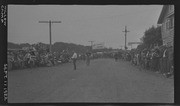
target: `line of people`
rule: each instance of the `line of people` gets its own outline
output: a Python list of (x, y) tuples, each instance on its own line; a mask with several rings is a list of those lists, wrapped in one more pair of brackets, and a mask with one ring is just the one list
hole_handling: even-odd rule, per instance
[(173, 75), (174, 73), (174, 60), (173, 56), (174, 52), (173, 51), (173, 47), (171, 46), (163, 45), (158, 47), (152, 48), (146, 48), (142, 50), (135, 50), (130, 51), (129, 55), (130, 54), (131, 55), (130, 60), (133, 65), (141, 66), (139, 67), (146, 70), (150, 70), (154, 72), (163, 74), (164, 76), (169, 77)]

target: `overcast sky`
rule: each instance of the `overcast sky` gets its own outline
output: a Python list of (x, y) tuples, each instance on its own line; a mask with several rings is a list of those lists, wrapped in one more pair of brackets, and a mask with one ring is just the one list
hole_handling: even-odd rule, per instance
[(124, 35), (123, 31), (126, 24), (128, 30), (131, 31), (127, 35), (127, 42), (139, 42), (139, 40), (143, 35), (144, 31), (153, 25), (157, 26), (157, 21), (159, 17), (160, 13), (162, 9), (162, 5), (8, 5), (8, 42), (21, 43), (31, 43), (29, 44), (40, 42), (49, 43), (49, 28), (48, 24), (40, 23), (37, 21), (45, 21), (49, 20), (56, 21), (62, 21), (62, 23), (52, 24), (52, 43), (59, 42), (63, 42), (74, 43), (84, 45), (89, 45), (91, 40), (95, 41), (95, 43), (104, 42), (106, 47), (120, 48), (120, 46), (124, 46)]

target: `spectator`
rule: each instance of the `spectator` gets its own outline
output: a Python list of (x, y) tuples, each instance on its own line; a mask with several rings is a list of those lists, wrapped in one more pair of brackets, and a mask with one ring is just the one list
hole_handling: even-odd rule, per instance
[(171, 77), (169, 76), (173, 75), (173, 66), (174, 68), (173, 63), (173, 47), (171, 45), (170, 48), (169, 46), (167, 50), (168, 54), (167, 65), (167, 70), (166, 77)]
[(168, 57), (167, 46), (165, 46), (165, 49), (163, 53), (163, 75), (167, 75), (166, 74), (168, 71)]
[(159, 50), (157, 49), (155, 49), (153, 55), (152, 60), (153, 58), (153, 71), (158, 72), (159, 70), (159, 56), (160, 58), (159, 54)]

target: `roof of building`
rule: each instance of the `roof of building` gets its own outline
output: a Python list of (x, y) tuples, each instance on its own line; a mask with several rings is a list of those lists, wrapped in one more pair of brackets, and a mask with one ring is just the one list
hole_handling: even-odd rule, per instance
[(163, 20), (163, 18), (164, 18), (166, 13), (168, 9), (168, 5), (164, 5), (160, 14), (157, 24), (162, 24)]

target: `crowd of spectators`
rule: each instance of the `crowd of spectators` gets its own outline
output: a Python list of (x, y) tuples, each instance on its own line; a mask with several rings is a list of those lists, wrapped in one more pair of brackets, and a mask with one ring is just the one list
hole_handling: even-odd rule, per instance
[[(163, 45), (161, 46), (156, 46), (152, 48), (145, 48), (141, 50), (136, 49), (128, 50), (123, 50), (115, 52), (99, 52), (91, 53), (90, 59), (107, 58), (114, 58), (116, 62), (119, 59), (126, 61), (128, 61), (132, 63), (132, 65), (140, 67), (141, 70), (149, 70), (154, 72), (163, 74), (164, 76), (169, 77), (173, 75), (174, 73), (174, 61), (173, 54), (174, 54), (172, 46)], [(25, 50), (20, 49), (18, 50), (8, 50), (8, 70), (22, 69), (27, 68), (39, 67), (46, 66), (53, 66), (62, 63), (66, 63), (71, 61), (71, 53), (69, 53), (66, 49), (59, 53), (57, 52), (50, 53), (47, 49), (45, 49), (40, 46), (36, 45), (37, 46), (32, 46)], [(82, 60), (86, 60), (86, 54), (81, 53), (83, 54), (78, 53), (78, 59)]]
[[(128, 61), (132, 63), (132, 65), (139, 66), (140, 69), (143, 70), (147, 70), (162, 74), (163, 75), (166, 77), (169, 77), (174, 75), (174, 60), (173, 56), (174, 52), (173, 51), (173, 47), (171, 46), (164, 45), (160, 46), (156, 46), (152, 48), (145, 48), (142, 50), (133, 49), (131, 50), (120, 54), (119, 57), (123, 60)], [(116, 58), (116, 56), (114, 55), (115, 57), (113, 58)]]
[(70, 56), (67, 51), (63, 50), (61, 53), (55, 52), (51, 53), (47, 50), (49, 49), (44, 49), (38, 46), (32, 46), (25, 50), (21, 49), (8, 49), (7, 55), (8, 59), (8, 70), (12, 70), (19, 69), (29, 68), (45, 66), (53, 66), (59, 63), (62, 63), (69, 62), (70, 58)]

